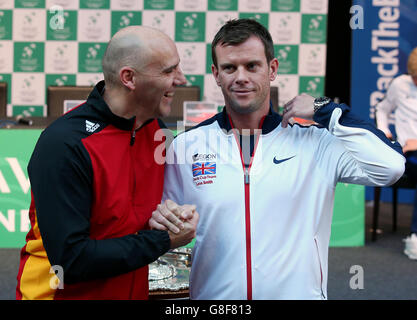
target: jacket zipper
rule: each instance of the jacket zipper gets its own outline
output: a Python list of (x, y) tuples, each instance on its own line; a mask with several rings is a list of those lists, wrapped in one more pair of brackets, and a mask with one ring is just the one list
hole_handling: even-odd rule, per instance
[[(256, 138), (256, 140), (252, 156), (248, 167), (245, 166), (242, 150), (241, 146), (231, 119), (229, 115), (228, 116), (229, 120), (240, 154), (242, 165), (244, 172), (245, 199), (245, 221), (246, 243), (246, 265), (247, 287), (247, 300), (252, 300), (252, 274), (251, 245), (251, 236), (250, 213), (250, 171), (253, 161), (258, 143), (260, 135)], [(260, 124), (261, 129), (265, 117), (262, 117)]]
[(133, 146), (135, 142), (136, 131), (135, 128), (132, 132), (130, 142), (130, 146)]

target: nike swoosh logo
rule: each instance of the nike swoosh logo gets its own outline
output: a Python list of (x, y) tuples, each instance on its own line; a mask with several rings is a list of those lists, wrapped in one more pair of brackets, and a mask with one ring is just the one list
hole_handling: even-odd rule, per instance
[(291, 159), (295, 157), (296, 156), (293, 156), (285, 159), (277, 160), (276, 157), (274, 157), (273, 162), (275, 164), (279, 164), (286, 161)]

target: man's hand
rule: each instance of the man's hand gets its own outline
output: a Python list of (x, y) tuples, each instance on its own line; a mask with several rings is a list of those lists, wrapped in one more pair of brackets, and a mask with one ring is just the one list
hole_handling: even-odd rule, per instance
[(171, 249), (172, 249), (183, 246), (191, 242), (196, 236), (196, 230), (199, 218), (199, 216), (198, 212), (194, 211), (193, 216), (188, 220), (184, 222), (184, 228), (177, 234), (168, 231), (171, 243)]
[(313, 120), (314, 112), (314, 102), (315, 98), (304, 93), (300, 94), (288, 102), (284, 106), (284, 112), (282, 122), (282, 128), (286, 128), (292, 117), (297, 117), (302, 118), (308, 120)]
[(195, 213), (196, 207), (195, 205), (190, 205), (186, 204), (181, 206), (177, 204), (173, 201), (168, 199), (163, 204), (159, 204), (156, 209), (152, 214), (152, 216), (149, 222), (149, 226), (153, 229), (164, 230), (168, 230), (173, 233), (178, 233), (185, 228), (184, 222), (192, 218)]
[(403, 148), (403, 153), (405, 154), (407, 152), (412, 151), (416, 151), (417, 149), (417, 139), (409, 139), (405, 141), (407, 142), (406, 143)]

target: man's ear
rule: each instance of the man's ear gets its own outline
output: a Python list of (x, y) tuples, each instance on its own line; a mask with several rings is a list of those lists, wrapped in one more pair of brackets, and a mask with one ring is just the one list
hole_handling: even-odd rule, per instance
[(212, 72), (218, 86), (220, 86), (220, 83), (218, 77), (218, 70), (214, 64), (213, 63), (211, 67), (212, 71)]
[(275, 58), (271, 60), (269, 65), (270, 67), (270, 81), (272, 81), (276, 79), (279, 63), (277, 59), (278, 58)]
[(134, 90), (136, 86), (135, 83), (135, 72), (132, 68), (128, 67), (122, 67), (119, 72), (119, 77), (122, 84), (124, 86), (130, 90)]

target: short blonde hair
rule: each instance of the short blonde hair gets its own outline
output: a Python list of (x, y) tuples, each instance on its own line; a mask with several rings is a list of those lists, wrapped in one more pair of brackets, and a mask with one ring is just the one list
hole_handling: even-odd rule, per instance
[(407, 69), (408, 67), (408, 74), (413, 76), (417, 76), (417, 47), (413, 49), (413, 50), (410, 54), (408, 60)]

